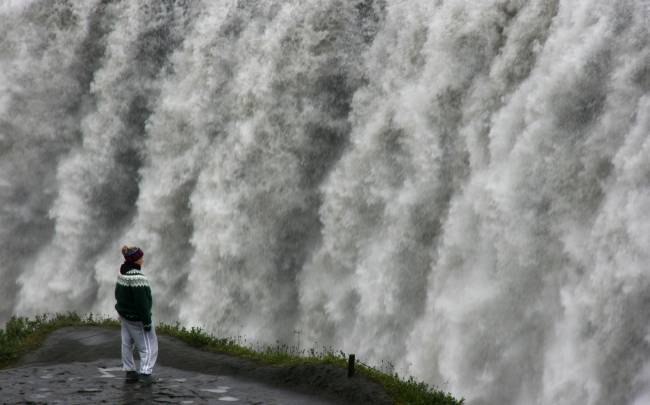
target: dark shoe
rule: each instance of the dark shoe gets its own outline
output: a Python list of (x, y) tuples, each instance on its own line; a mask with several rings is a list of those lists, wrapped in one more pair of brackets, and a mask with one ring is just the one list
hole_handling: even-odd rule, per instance
[(139, 381), (142, 386), (148, 386), (153, 384), (154, 382), (153, 378), (152, 378), (151, 374), (139, 374)]
[(126, 374), (126, 379), (125, 377), (126, 382), (131, 383), (137, 382), (138, 380), (139, 375), (138, 374), (136, 371), (127, 371)]

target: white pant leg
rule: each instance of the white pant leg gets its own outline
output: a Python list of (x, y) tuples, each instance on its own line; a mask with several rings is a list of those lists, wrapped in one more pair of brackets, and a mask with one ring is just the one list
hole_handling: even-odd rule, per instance
[(149, 332), (144, 331), (144, 338), (145, 344), (148, 349), (143, 357), (141, 357), (140, 370), (140, 374), (152, 374), (153, 368), (156, 362), (158, 353), (158, 342), (156, 333), (152, 321), (152, 326)]
[(134, 341), (129, 331), (126, 320), (120, 317), (121, 325), (121, 337), (122, 343), (121, 350), (122, 358), (123, 370), (128, 371), (135, 371), (136, 369), (134, 361), (133, 354)]

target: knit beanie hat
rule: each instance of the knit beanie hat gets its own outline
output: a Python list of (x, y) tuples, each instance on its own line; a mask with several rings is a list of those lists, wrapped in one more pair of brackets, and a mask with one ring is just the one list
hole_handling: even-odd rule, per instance
[(125, 245), (125, 246), (122, 247), (122, 253), (126, 262), (135, 262), (137, 261), (144, 256), (144, 252), (138, 247), (133, 246), (131, 247)]

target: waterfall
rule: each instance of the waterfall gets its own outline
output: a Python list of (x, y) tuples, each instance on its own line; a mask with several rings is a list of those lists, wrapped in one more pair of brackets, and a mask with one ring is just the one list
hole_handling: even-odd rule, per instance
[(650, 404), (650, 0), (141, 0), (0, 0), (0, 322), (11, 316), (71, 311), (113, 314), (113, 291), (123, 244), (141, 245), (154, 296), (154, 317), (160, 320), (200, 326), (222, 336), (246, 335), (249, 340), (293, 342), (297, 333), (303, 345), (352, 351), (367, 363), (392, 362), (397, 371), (465, 397), (469, 404)]

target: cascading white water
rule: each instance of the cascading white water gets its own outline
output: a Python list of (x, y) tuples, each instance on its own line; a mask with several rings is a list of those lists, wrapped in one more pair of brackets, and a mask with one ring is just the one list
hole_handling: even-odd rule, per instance
[(403, 372), (467, 398), (469, 404), (650, 404), (650, 3), (646, 0), (446, 0), (267, 0), (143, 1), (0, 0), (0, 317), (60, 311), (112, 313), (114, 282), (123, 243), (143, 246), (158, 319), (205, 327), (222, 335), (246, 335), (250, 339), (291, 341), (299, 330), (302, 344), (337, 347), (373, 364), (387, 359)]

